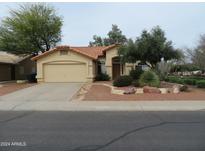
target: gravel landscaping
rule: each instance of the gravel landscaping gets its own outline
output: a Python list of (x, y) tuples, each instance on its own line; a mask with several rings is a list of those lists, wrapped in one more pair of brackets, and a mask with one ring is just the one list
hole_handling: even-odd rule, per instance
[(1, 85), (0, 88), (0, 96), (6, 95), (6, 94), (14, 92), (18, 90), (22, 89), (35, 85), (34, 83), (2, 83), (4, 84), (0, 84)]

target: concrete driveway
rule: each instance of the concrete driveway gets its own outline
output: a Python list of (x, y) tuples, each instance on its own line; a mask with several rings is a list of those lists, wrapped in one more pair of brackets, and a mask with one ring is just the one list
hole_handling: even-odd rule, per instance
[(27, 108), (32, 109), (32, 107), (38, 106), (38, 108), (42, 108), (51, 107), (56, 110), (58, 107), (62, 107), (69, 103), (69, 101), (76, 92), (80, 89), (83, 84), (84, 83), (43, 83), (37, 85), (14, 92), (0, 97), (0, 110), (10, 110), (15, 109), (19, 107), (23, 110), (24, 109), (26, 110)]

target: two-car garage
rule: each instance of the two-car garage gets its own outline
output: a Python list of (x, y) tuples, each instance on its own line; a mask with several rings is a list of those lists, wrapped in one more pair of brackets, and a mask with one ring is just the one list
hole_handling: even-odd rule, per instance
[(58, 63), (60, 64), (45, 64), (44, 67), (44, 82), (86, 82), (86, 65), (82, 63), (83, 64), (64, 64)]
[(95, 72), (93, 69), (95, 65), (94, 64), (94, 57), (92, 57), (82, 53), (78, 53), (81, 51), (70, 49), (72, 48), (65, 46), (67, 47), (58, 47), (44, 53), (33, 58), (33, 60), (37, 60), (37, 74), (36, 79), (37, 77), (38, 82), (87, 82), (92, 81), (95, 76)]

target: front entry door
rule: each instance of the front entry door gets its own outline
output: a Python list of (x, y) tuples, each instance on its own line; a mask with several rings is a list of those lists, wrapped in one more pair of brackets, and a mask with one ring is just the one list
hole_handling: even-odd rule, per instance
[(11, 65), (11, 80), (15, 80), (15, 66), (13, 65)]
[(113, 74), (112, 72), (113, 78), (114, 79), (116, 79), (119, 75), (120, 77), (120, 64), (113, 64), (112, 67), (113, 71), (112, 69)]

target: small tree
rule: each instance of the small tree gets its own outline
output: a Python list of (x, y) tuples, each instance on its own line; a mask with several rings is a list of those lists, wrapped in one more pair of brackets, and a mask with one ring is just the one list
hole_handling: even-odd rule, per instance
[(61, 33), (62, 21), (61, 17), (57, 16), (54, 8), (43, 3), (38, 3), (36, 4), (24, 5), (20, 5), (19, 9), (10, 11), (10, 16), (5, 18), (2, 22), (0, 29), (0, 50), (9, 51), (18, 54), (27, 53), (29, 54), (34, 52), (43, 51), (41, 52), (47, 51), (52, 47), (56, 45), (61, 39)]
[(114, 44), (124, 44), (126, 42), (126, 38), (125, 35), (123, 35), (121, 30), (119, 29), (117, 25), (112, 25), (112, 30), (107, 33), (108, 37), (104, 38), (100, 37), (101, 36), (94, 35), (93, 38), (94, 41), (92, 41), (89, 43), (91, 47), (92, 46), (108, 46)]
[(145, 30), (142, 32), (141, 36), (136, 39), (135, 41), (131, 40), (128, 43), (121, 47), (120, 51), (119, 49), (119, 54), (123, 55), (124, 59), (124, 61), (134, 63), (139, 60), (143, 63), (149, 63), (149, 65), (153, 68), (155, 68), (158, 62), (160, 62), (161, 58), (164, 58), (165, 61), (172, 59), (176, 59), (180, 58), (181, 55), (179, 50), (174, 49), (174, 48), (171, 41), (167, 41), (164, 31), (158, 26), (156, 27), (155, 27), (149, 32)]

